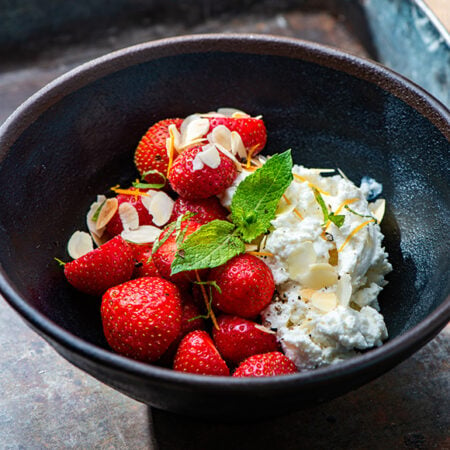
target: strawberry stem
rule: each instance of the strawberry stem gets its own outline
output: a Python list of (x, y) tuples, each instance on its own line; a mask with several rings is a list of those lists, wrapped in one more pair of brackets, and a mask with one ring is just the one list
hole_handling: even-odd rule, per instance
[(216, 318), (209, 301), (208, 296), (206, 292), (205, 286), (201, 281), (198, 271), (199, 270), (195, 270), (195, 273), (197, 281), (200, 286), (208, 313), (211, 318), (212, 321), (214, 326), (219, 331), (219, 327)]

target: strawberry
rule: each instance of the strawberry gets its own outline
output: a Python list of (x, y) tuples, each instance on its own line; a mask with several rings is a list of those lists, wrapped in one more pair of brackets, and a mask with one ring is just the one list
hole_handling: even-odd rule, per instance
[[(136, 209), (139, 217), (139, 225), (154, 225), (152, 217), (147, 209), (142, 202), (142, 195), (122, 194), (118, 194), (117, 197), (119, 208), (121, 204), (128, 202)], [(124, 230), (122, 222), (120, 216), (118, 208), (117, 210), (111, 219), (106, 226), (106, 230), (109, 236), (113, 237), (119, 234)], [(144, 190), (131, 187), (126, 190), (127, 191), (146, 192)]]
[[(186, 288), (189, 282), (195, 279), (195, 272), (190, 271), (188, 272), (180, 272), (174, 275), (171, 275), (171, 265), (175, 258), (176, 253), (178, 249), (177, 246), (177, 232), (175, 229), (163, 244), (157, 249), (153, 255), (153, 260), (161, 276), (177, 284), (182, 288)], [(198, 223), (191, 220), (186, 220), (181, 223), (181, 229), (180, 233), (184, 233), (183, 241), (191, 234), (197, 230), (201, 225)], [(166, 230), (159, 239), (163, 240), (169, 231), (169, 230)], [(198, 273), (204, 274), (203, 270)]]
[(220, 292), (215, 288), (212, 293), (213, 299), (212, 303), (214, 307), (226, 313), (240, 316), (246, 318), (254, 318), (270, 303), (275, 289), (274, 279), (271, 271), (267, 265), (261, 260), (255, 256), (247, 254), (243, 254), (234, 257), (222, 266), (212, 269), (209, 275), (209, 281), (215, 281), (222, 291)]
[(220, 355), (211, 338), (205, 331), (197, 330), (186, 335), (181, 342), (175, 356), (173, 368), (178, 371), (206, 375), (229, 375), (229, 370), (225, 362)]
[(217, 320), (219, 326), (219, 330), (213, 328), (213, 338), (219, 352), (226, 361), (234, 364), (238, 364), (247, 357), (257, 354), (271, 352), (278, 350), (276, 334), (256, 323), (236, 316), (222, 315)]
[(274, 352), (254, 355), (244, 360), (234, 372), (233, 377), (260, 377), (282, 375), (296, 373), (297, 369), (294, 363), (281, 352), (276, 351)]
[(205, 328), (205, 322), (201, 315), (201, 311), (189, 295), (184, 292), (182, 294), (182, 306), (181, 327), (178, 335), (161, 358), (161, 363), (168, 365), (172, 365), (175, 353), (182, 338), (190, 332), (196, 330), (200, 330)]
[(108, 343), (116, 352), (138, 360), (151, 362), (157, 360), (177, 337), (181, 326), (181, 298), (178, 288), (172, 283), (159, 277), (145, 277), (129, 281), (123, 284), (111, 288), (102, 296), (101, 313), (104, 332)]
[(130, 280), (134, 269), (133, 254), (132, 250), (124, 240), (119, 235), (96, 249), (64, 265), (64, 272), (66, 277), (70, 284), (80, 291), (90, 295), (98, 296), (103, 294), (108, 288), (124, 282)]
[(195, 213), (195, 215), (191, 217), (191, 220), (200, 223), (202, 225), (217, 219), (222, 220), (226, 220), (229, 213), (220, 203), (216, 196), (198, 200), (188, 200), (180, 197), (175, 201), (172, 215), (169, 222), (175, 221), (179, 216), (188, 212)]
[[(145, 173), (151, 170), (156, 170), (166, 176), (169, 160), (166, 148), (166, 140), (169, 136), (168, 128), (172, 123), (179, 129), (184, 119), (175, 118), (173, 119), (166, 119), (158, 122), (148, 129), (146, 133), (142, 138), (137, 147), (135, 152), (134, 159), (135, 164), (141, 176)], [(160, 183), (162, 180), (160, 175), (156, 174), (150, 174), (145, 176), (145, 181), (149, 183)]]
[(159, 272), (153, 260), (152, 255), (152, 250), (153, 244), (129, 244), (133, 249), (133, 258), (135, 262), (135, 266), (132, 278), (149, 277), (155, 277), (160, 276)]
[(201, 146), (194, 146), (184, 151), (175, 161), (169, 173), (168, 178), (173, 190), (178, 193), (181, 197), (192, 200), (202, 199), (216, 195), (222, 192), (232, 184), (237, 175), (237, 170), (233, 161), (222, 153), (216, 149), (217, 154), (220, 161), (218, 166), (214, 168), (202, 163), (202, 168), (194, 169), (194, 161), (197, 155), (205, 149)]
[(223, 125), (231, 131), (236, 131), (241, 137), (243, 143), (247, 150), (254, 148), (252, 155), (255, 155), (263, 149), (267, 140), (267, 133), (265, 125), (262, 119), (249, 117), (249, 118), (216, 117), (209, 117), (208, 119), (210, 123), (210, 131), (219, 125)]

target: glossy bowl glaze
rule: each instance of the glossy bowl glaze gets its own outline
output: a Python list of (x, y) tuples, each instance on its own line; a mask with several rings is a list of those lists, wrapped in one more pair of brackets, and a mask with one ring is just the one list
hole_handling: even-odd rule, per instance
[[(41, 90), (17, 110), (0, 130), (0, 230), (1, 292), (14, 309), (65, 358), (103, 382), (136, 399), (162, 409), (211, 418), (254, 418), (280, 414), (338, 396), (371, 380), (398, 364), (436, 335), (450, 318), (448, 221), (449, 115), (445, 108), (420, 88), (381, 66), (332, 49), (296, 40), (248, 35), (209, 35), (175, 38), (143, 44), (112, 53), (73, 70)], [(230, 105), (265, 117), (269, 135), (267, 153), (292, 149), (295, 162), (314, 167), (340, 167), (355, 183), (368, 174), (382, 183), (388, 207), (382, 227), (394, 270), (380, 298), (390, 336), (388, 343), (340, 364), (290, 376), (259, 379), (241, 379), (188, 375), (128, 359), (110, 351), (103, 336), (98, 301), (84, 297), (69, 286), (53, 258), (65, 256), (65, 244), (74, 230), (84, 227), (84, 213), (97, 193), (103, 193), (116, 183), (125, 184), (136, 176), (132, 160), (134, 148), (149, 125), (161, 119)]]

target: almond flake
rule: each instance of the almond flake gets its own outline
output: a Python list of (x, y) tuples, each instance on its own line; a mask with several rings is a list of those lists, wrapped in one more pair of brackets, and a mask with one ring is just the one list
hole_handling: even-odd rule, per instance
[(197, 113), (196, 113), (186, 117), (183, 121), (180, 127), (180, 130), (181, 134), (184, 134), (186, 129), (191, 122), (193, 121), (201, 118), (201, 115)]
[(316, 263), (314, 264), (310, 264), (307, 272), (301, 273), (299, 277), (298, 276), (300, 282), (307, 287), (314, 289), (320, 289), (325, 287), (334, 285), (337, 281), (337, 274), (334, 268), (330, 264), (326, 263)]
[(316, 262), (317, 256), (314, 250), (313, 243), (310, 241), (306, 241), (301, 244), (293, 251), (291, 253), (287, 259), (287, 263), (289, 275), (291, 278), (297, 281), (301, 281), (303, 276), (309, 271), (310, 266)]
[(166, 193), (162, 191), (158, 191), (152, 198), (148, 210), (152, 217), (154, 224), (158, 226), (162, 226), (166, 224), (169, 220), (172, 214), (173, 209), (174, 205), (174, 200), (169, 197)]
[(139, 226), (139, 217), (138, 213), (136, 209), (133, 205), (128, 202), (125, 202), (120, 205), (118, 210), (119, 214), (124, 230), (136, 230)]
[(98, 209), (102, 204), (102, 203), (106, 201), (106, 197), (103, 195), (98, 195), (97, 198), (96, 202), (92, 203), (86, 217), (86, 222), (88, 229), (91, 234), (95, 233), (99, 237), (101, 237), (103, 233), (104, 229), (98, 229), (97, 226), (97, 222), (94, 222), (92, 219)]
[(338, 303), (336, 294), (333, 292), (317, 292), (311, 296), (311, 304), (316, 308), (322, 312), (327, 313), (331, 311), (337, 307)]
[(247, 158), (247, 153), (241, 137), (240, 134), (235, 131), (231, 131), (231, 151), (234, 155), (238, 155), (243, 159)]
[(246, 113), (238, 109), (225, 107), (223, 108), (218, 108), (217, 113), (221, 114), (227, 117), (231, 117), (236, 118), (235, 116), (244, 117), (251, 117)]
[(339, 302), (342, 306), (349, 306), (352, 293), (352, 289), (351, 278), (349, 274), (345, 273), (341, 275), (341, 276), (337, 284), (336, 294), (338, 298)]
[(189, 123), (184, 131), (182, 131), (181, 136), (182, 146), (185, 146), (196, 140), (201, 138), (206, 135), (210, 126), (208, 119), (197, 118), (199, 119), (194, 120)]
[(107, 199), (100, 212), (97, 219), (96, 224), (96, 228), (97, 232), (103, 229), (110, 221), (115, 214), (118, 209), (118, 201), (116, 197)]
[(99, 247), (105, 243), (106, 243), (108, 239), (107, 236), (102, 233), (102, 235), (101, 236), (96, 234), (95, 232), (90, 232), (92, 238), (97, 247)]
[(221, 161), (219, 153), (215, 145), (209, 144), (202, 147), (202, 151), (198, 154), (202, 162), (209, 167), (213, 169), (215, 169), (219, 166)]
[(149, 189), (146, 193), (147, 195), (141, 197), (141, 202), (143, 205), (147, 210), (150, 208), (151, 202), (154, 196), (160, 191)]
[(385, 199), (378, 199), (374, 202), (369, 204), (369, 209), (379, 224), (381, 222), (384, 216), (386, 203)]
[(141, 244), (152, 243), (158, 238), (161, 232), (161, 229), (150, 225), (143, 225), (134, 230), (126, 230), (122, 231), (121, 235), (124, 240), (137, 244)]
[(204, 164), (202, 160), (201, 161), (200, 153), (202, 152), (200, 152), (196, 154), (192, 162), (192, 170), (194, 171), (201, 170), (204, 168)]
[(268, 236), (269, 235), (264, 235), (259, 245), (259, 251), (261, 251), (265, 248)]
[(245, 251), (247, 252), (252, 251), (256, 251), (258, 250), (258, 246), (254, 244), (245, 244)]
[(257, 324), (253, 327), (263, 332), (270, 334), (276, 335), (276, 332), (270, 329), (265, 327), (265, 326), (258, 324)]
[[(173, 146), (178, 153), (180, 153), (181, 141), (181, 135), (177, 128), (175, 124), (171, 124), (168, 128), (169, 136), (166, 140), (166, 146), (167, 154), (169, 157), (172, 150), (171, 147), (173, 144)], [(173, 138), (173, 143), (172, 141)]]
[(71, 258), (76, 259), (88, 253), (94, 249), (93, 244), (92, 238), (91, 238), (90, 234), (82, 231), (75, 231), (71, 237), (67, 245), (67, 251)]
[(301, 298), (304, 302), (308, 302), (310, 301), (312, 297), (317, 291), (313, 289), (305, 288), (306, 289), (301, 289), (299, 293), (301, 297)]
[(219, 144), (224, 147), (227, 151), (231, 151), (232, 149), (231, 131), (227, 127), (223, 125), (219, 125), (213, 129), (207, 136), (208, 141), (212, 144)]
[(229, 157), (235, 164), (236, 167), (239, 173), (242, 171), (242, 167), (241, 164), (231, 152), (227, 150), (222, 146), (221, 145), (216, 143), (215, 145), (218, 150), (222, 152), (225, 156)]

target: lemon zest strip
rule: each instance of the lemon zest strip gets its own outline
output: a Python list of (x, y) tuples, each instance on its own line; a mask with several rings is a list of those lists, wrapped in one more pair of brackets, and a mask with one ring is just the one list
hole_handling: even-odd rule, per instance
[(315, 189), (321, 193), (321, 194), (329, 196), (332, 195), (328, 192), (323, 190), (317, 186), (313, 183), (308, 180), (304, 177), (296, 174), (294, 173), (293, 175), (296, 180), (304, 182), (308, 182), (307, 183), (310, 187)]
[(256, 256), (268, 256), (273, 257), (274, 255), (272, 253), (268, 252), (250, 251), (248, 251), (247, 254), (250, 254)]
[(147, 192), (143, 192), (139, 190), (123, 189), (122, 189), (117, 185), (112, 187), (109, 189), (118, 194), (131, 195), (136, 196), (134, 197), (141, 196), (150, 196)]
[(343, 249), (348, 243), (353, 236), (363, 228), (370, 223), (375, 221), (373, 218), (362, 223), (355, 228), (347, 237), (344, 242), (340, 247), (337, 252), (341, 252)]
[(169, 147), (168, 151), (169, 155), (169, 159), (167, 171), (166, 177), (167, 176), (168, 178), (169, 174), (169, 173), (173, 163), (174, 151), (174, 142), (175, 138), (173, 132), (173, 130), (169, 127), (168, 131), (169, 133)]
[[(354, 202), (360, 200), (357, 198), (350, 198), (352, 199), (347, 199), (345, 200), (339, 205), (334, 214), (337, 215), (338, 215), (343, 208), (347, 205), (354, 203)], [(326, 225), (325, 227), (325, 231), (327, 231), (332, 221), (328, 220)]]

